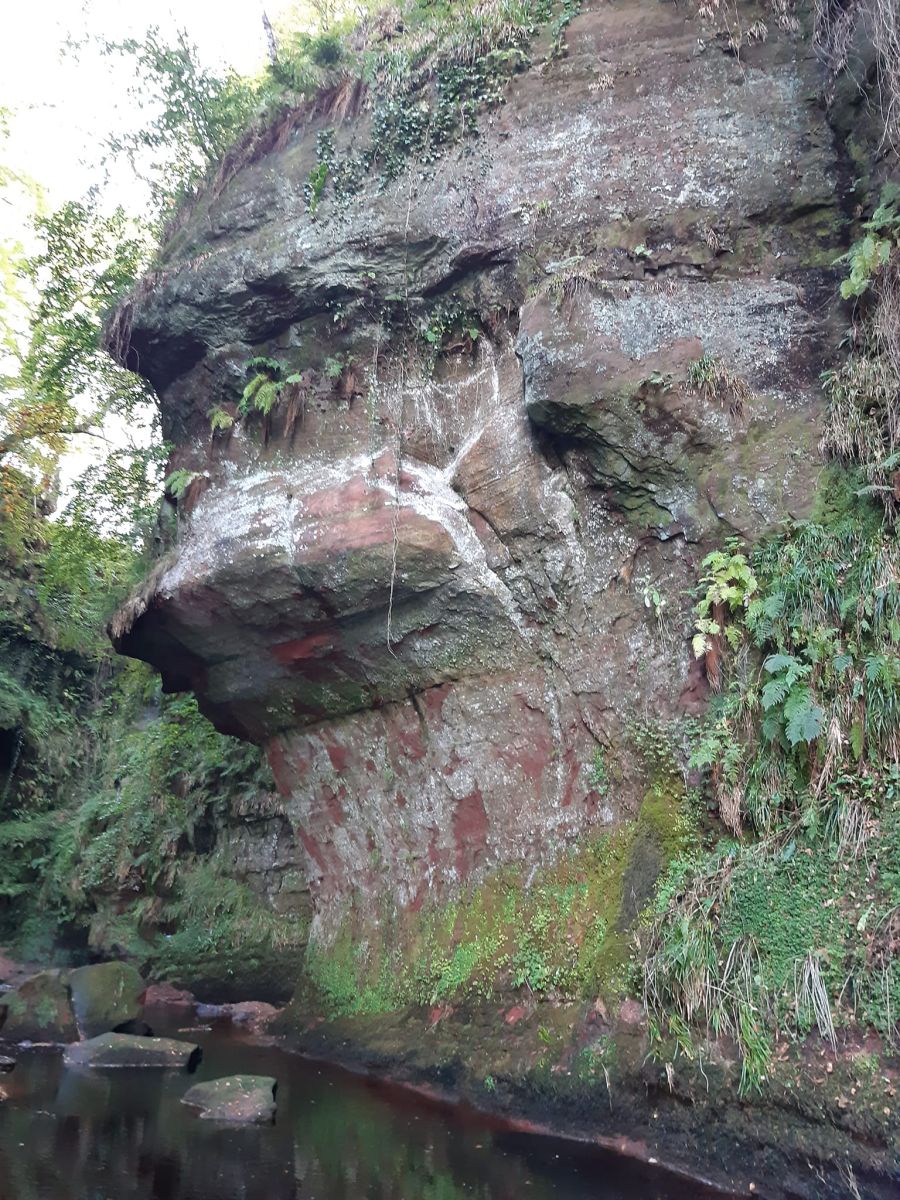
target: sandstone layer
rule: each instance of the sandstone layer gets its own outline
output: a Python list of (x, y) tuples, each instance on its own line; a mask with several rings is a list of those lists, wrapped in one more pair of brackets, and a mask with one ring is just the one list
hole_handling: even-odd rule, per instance
[[(832, 261), (841, 239), (842, 165), (818, 92), (819, 69), (804, 40), (779, 31), (735, 58), (679, 7), (636, 1), (586, 6), (568, 29), (564, 56), (534, 55), (479, 131), (427, 167), (417, 163), (385, 188), (374, 177), (346, 204), (327, 193), (310, 215), (303, 186), (316, 164), (316, 134), (338, 123), (326, 113), (311, 116), (281, 147), (245, 165), (202, 198), (128, 305), (124, 359), (157, 386), (174, 469), (192, 473), (178, 508), (175, 542), (114, 625), (118, 649), (156, 665), (168, 690), (192, 690), (218, 728), (265, 744), (283, 800), (285, 857), (309, 881), (316, 937), (327, 940), (350, 910), (415, 909), (508, 862), (540, 866), (581, 836), (633, 817), (653, 779), (633, 732), (700, 709), (707, 684), (690, 648), (692, 595), (705, 553), (736, 535), (749, 541), (812, 509), (823, 406), (819, 375), (832, 348), (836, 289)], [(216, 407), (235, 417), (252, 358), (275, 360), (286, 384), (270, 416), (237, 418), (232, 430), (211, 434), (209, 416)], [(348, 156), (371, 136), (366, 111), (336, 127), (337, 154)]]

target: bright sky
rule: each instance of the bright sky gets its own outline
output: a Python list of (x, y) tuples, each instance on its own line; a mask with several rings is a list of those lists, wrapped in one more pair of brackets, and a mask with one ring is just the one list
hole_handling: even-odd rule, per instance
[[(166, 33), (184, 26), (209, 65), (225, 61), (242, 73), (254, 73), (264, 61), (263, 0), (91, 0), (11, 0), (0, 20), (0, 105), (15, 110), (12, 135), (3, 155), (7, 163), (37, 179), (48, 191), (51, 207), (83, 193), (96, 178), (89, 168), (98, 156), (98, 142), (128, 116), (127, 88), (132, 81), (121, 65), (85, 51), (79, 63), (64, 54), (66, 36), (81, 38), (87, 30), (113, 40), (142, 35), (148, 26), (157, 25)], [(283, 6), (276, 0), (268, 6), (271, 15)]]
[[(253, 74), (261, 67), (266, 51), (260, 0), (8, 0), (0, 20), (0, 107), (12, 110), (9, 140), (2, 145), (2, 164), (35, 179), (45, 190), (48, 209), (53, 209), (68, 200), (80, 198), (99, 178), (97, 169), (104, 139), (117, 128), (133, 128), (136, 109), (127, 92), (134, 80), (124, 63), (84, 49), (78, 59), (64, 51), (67, 37), (80, 41), (88, 33), (116, 41), (132, 36), (140, 38), (149, 26), (158, 25), (165, 36), (183, 26), (198, 47), (202, 61), (211, 67), (225, 62), (243, 74)], [(7, 190), (6, 203), (0, 204), (0, 239), (20, 239), (31, 248), (28, 230), (34, 202), (27, 190)], [(124, 161), (115, 167), (104, 201), (111, 206), (119, 203), (139, 218), (146, 196)], [(98, 452), (97, 442), (75, 438), (62, 467), (64, 494), (72, 480)], [(147, 431), (117, 429), (114, 422), (105, 430), (113, 442), (143, 441)], [(274, 20), (285, 0), (270, 0), (266, 9)]]

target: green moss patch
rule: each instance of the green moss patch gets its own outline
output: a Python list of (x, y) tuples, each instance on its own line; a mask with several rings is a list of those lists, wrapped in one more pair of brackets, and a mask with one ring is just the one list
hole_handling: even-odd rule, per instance
[(312, 995), (332, 1016), (385, 1012), (408, 1004), (431, 1005), (520, 994), (566, 998), (622, 995), (632, 970), (633, 934), (669, 865), (685, 849), (691, 830), (681, 781), (670, 773), (661, 776), (649, 791), (636, 819), (587, 843), (536, 874), (528, 886), (523, 868), (502, 868), (449, 904), (371, 922), (349, 919), (334, 942), (326, 948), (311, 946), (306, 957), (307, 982)]

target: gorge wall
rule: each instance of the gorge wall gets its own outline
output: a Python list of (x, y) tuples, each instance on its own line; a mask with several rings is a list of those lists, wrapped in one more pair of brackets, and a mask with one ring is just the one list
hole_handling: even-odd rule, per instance
[[(735, 536), (750, 541), (813, 509), (824, 404), (819, 377), (837, 339), (836, 257), (849, 178), (819, 95), (820, 69), (805, 37), (775, 27), (735, 48), (711, 36), (686, 9), (646, 0), (584, 5), (555, 54), (546, 34), (512, 65), (501, 105), (481, 118), (478, 132), (385, 183), (374, 170), (351, 197), (340, 192), (341, 173), (377, 135), (363, 89), (344, 89), (287, 119), (265, 147), (225, 165), (216, 183), (183, 217), (160, 262), (119, 312), (111, 339), (121, 359), (154, 383), (182, 485), (174, 536), (145, 585), (113, 622), (117, 649), (157, 667), (168, 690), (192, 690), (218, 729), (264, 744), (282, 797), (288, 858), (309, 875), (315, 938), (327, 943), (348, 913), (416, 910), (511, 862), (534, 872), (588, 832), (615, 828), (635, 818), (655, 779), (635, 732), (700, 712), (709, 683), (691, 648), (693, 597), (705, 554)], [(242, 391), (256, 371), (279, 395), (270, 413), (240, 413)], [(309, 184), (326, 146), (331, 183), (311, 202)]]

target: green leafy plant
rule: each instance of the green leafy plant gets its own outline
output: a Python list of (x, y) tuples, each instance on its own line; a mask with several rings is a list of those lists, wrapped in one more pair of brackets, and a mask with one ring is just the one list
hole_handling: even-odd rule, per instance
[(888, 265), (895, 250), (900, 242), (900, 186), (889, 182), (883, 189), (879, 204), (868, 221), (863, 224), (864, 236), (853, 244), (848, 252), (836, 261), (849, 264), (849, 275), (841, 282), (841, 296), (845, 299), (858, 298), (866, 292), (871, 284)]
[(701, 584), (706, 589), (696, 607), (696, 631), (692, 643), (695, 656), (701, 657), (713, 648), (713, 639), (724, 637), (732, 647), (737, 647), (741, 635), (739, 626), (731, 618), (744, 613), (758, 589), (758, 583), (745, 554), (737, 551), (731, 552), (716, 551), (704, 557)]
[(419, 335), (425, 347), (425, 365), (427, 371), (433, 371), (441, 354), (446, 352), (451, 345), (474, 346), (480, 336), (480, 331), (477, 313), (466, 307), (460, 297), (454, 296), (435, 304), (419, 326)]
[(603, 798), (609, 794), (610, 784), (609, 773), (607, 768), (605, 751), (604, 747), (598, 745), (595, 750), (591, 773), (591, 783), (594, 791)]
[(227, 430), (232, 428), (234, 424), (234, 417), (219, 405), (210, 410), (209, 415), (209, 420), (212, 432), (215, 432)]
[(304, 188), (307, 204), (307, 211), (314, 216), (324, 191), (329, 176), (329, 167), (327, 162), (323, 161), (311, 170)]
[(821, 706), (815, 702), (809, 682), (812, 671), (811, 664), (803, 662), (794, 655), (779, 653), (767, 657), (763, 665), (764, 669), (771, 677), (763, 688), (761, 700), (766, 715), (762, 723), (762, 734), (771, 739), (785, 738), (791, 747), (814, 741), (822, 732), (825, 713)]
[(246, 370), (256, 372), (244, 389), (238, 407), (238, 416), (245, 417), (254, 410), (267, 417), (280, 397), (282, 366), (277, 360), (263, 356), (257, 356), (247, 361)]
[(201, 475), (197, 471), (181, 468), (172, 472), (165, 480), (165, 490), (176, 500), (183, 498), (189, 487)]

